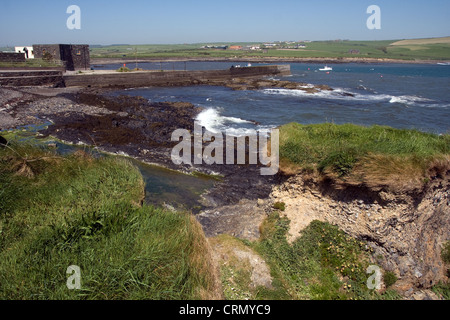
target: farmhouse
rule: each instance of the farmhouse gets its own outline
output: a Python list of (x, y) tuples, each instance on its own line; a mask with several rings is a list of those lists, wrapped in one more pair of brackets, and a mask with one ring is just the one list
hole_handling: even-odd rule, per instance
[(15, 48), (15, 52), (18, 53), (24, 53), (26, 59), (34, 59), (34, 50), (32, 46), (16, 46)]

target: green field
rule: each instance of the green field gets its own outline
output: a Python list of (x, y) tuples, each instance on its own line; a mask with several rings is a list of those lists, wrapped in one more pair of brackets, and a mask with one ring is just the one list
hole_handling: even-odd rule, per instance
[[(224, 45), (239, 45), (244, 47), (254, 45), (259, 46), (263, 43), (212, 43), (161, 45), (128, 45), (106, 46), (96, 46), (91, 49), (91, 58), (210, 58), (273, 58), (364, 58), (412, 60), (450, 60), (450, 43), (449, 38), (436, 38), (434, 39), (425, 39), (398, 41), (398, 40), (375, 41), (316, 41), (308, 43), (276, 43), (278, 47), (272, 48), (267, 47), (263, 50), (237, 50), (203, 49), (202, 46), (209, 45), (219, 46)], [(298, 45), (305, 45), (306, 48), (294, 49)]]
[(0, 68), (2, 67), (7, 68), (11, 67), (20, 68), (42, 68), (40, 67), (49, 68), (62, 67), (62, 63), (59, 61), (46, 61), (42, 59), (30, 59), (24, 62), (0, 62)]

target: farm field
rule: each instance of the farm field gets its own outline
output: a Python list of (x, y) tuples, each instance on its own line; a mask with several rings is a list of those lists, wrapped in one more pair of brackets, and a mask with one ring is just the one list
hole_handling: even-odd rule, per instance
[[(92, 46), (91, 58), (125, 58), (129, 59), (158, 58), (162, 59), (169, 58), (196, 58), (200, 59), (219, 58), (284, 58), (288, 59), (307, 58), (335, 58), (374, 59), (391, 59), (411, 61), (418, 60), (450, 60), (450, 37), (441, 38), (406, 40), (362, 41), (345, 41), (341, 40), (331, 41), (317, 41), (305, 43), (292, 43), (276, 42), (277, 46), (264, 48), (264, 44), (251, 42), (247, 43), (210, 43), (188, 44), (158, 45), (123, 45), (101, 46)], [(212, 46), (255, 46), (261, 46), (261, 50), (240, 50), (201, 48), (207, 45)]]

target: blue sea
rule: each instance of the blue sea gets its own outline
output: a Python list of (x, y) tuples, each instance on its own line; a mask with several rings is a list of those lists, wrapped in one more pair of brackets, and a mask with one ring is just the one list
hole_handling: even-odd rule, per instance
[[(291, 122), (310, 124), (327, 122), (339, 124), (350, 123), (367, 126), (376, 125), (384, 125), (399, 128), (415, 129), (438, 134), (450, 134), (450, 66), (411, 64), (334, 64), (329, 66), (334, 69), (329, 73), (319, 71), (324, 65), (301, 63), (290, 63), (292, 76), (275, 78), (275, 79), (318, 85), (328, 85), (336, 90), (310, 94), (300, 90), (278, 89), (269, 89), (253, 91), (234, 91), (226, 87), (205, 86), (127, 89), (116, 93), (134, 96), (142, 96), (153, 102), (168, 101), (186, 101), (205, 108), (197, 119), (203, 126), (212, 131), (234, 130), (238, 134), (250, 129), (261, 130), (279, 126)], [(140, 63), (139, 68), (158, 70), (189, 70), (228, 69), (233, 63), (227, 62), (179, 62), (175, 63)], [(105, 65), (101, 69), (116, 69), (120, 65)], [(341, 94), (350, 92), (354, 97)], [(246, 65), (245, 61), (234, 64)]]

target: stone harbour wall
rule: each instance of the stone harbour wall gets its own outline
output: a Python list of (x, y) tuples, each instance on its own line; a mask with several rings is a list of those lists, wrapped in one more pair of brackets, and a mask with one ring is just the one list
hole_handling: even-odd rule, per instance
[(78, 86), (85, 87), (135, 87), (158, 86), (177, 86), (219, 82), (234, 79), (234, 78), (259, 77), (274, 75), (290, 75), (290, 65), (272, 65), (270, 66), (265, 66), (238, 68), (234, 68), (226, 70), (192, 71), (159, 71), (119, 72), (92, 74), (84, 74), (68, 75), (64, 76), (65, 86), (70, 87)]
[(0, 52), (0, 61), (5, 62), (25, 62), (26, 60), (25, 55), (24, 53)]

